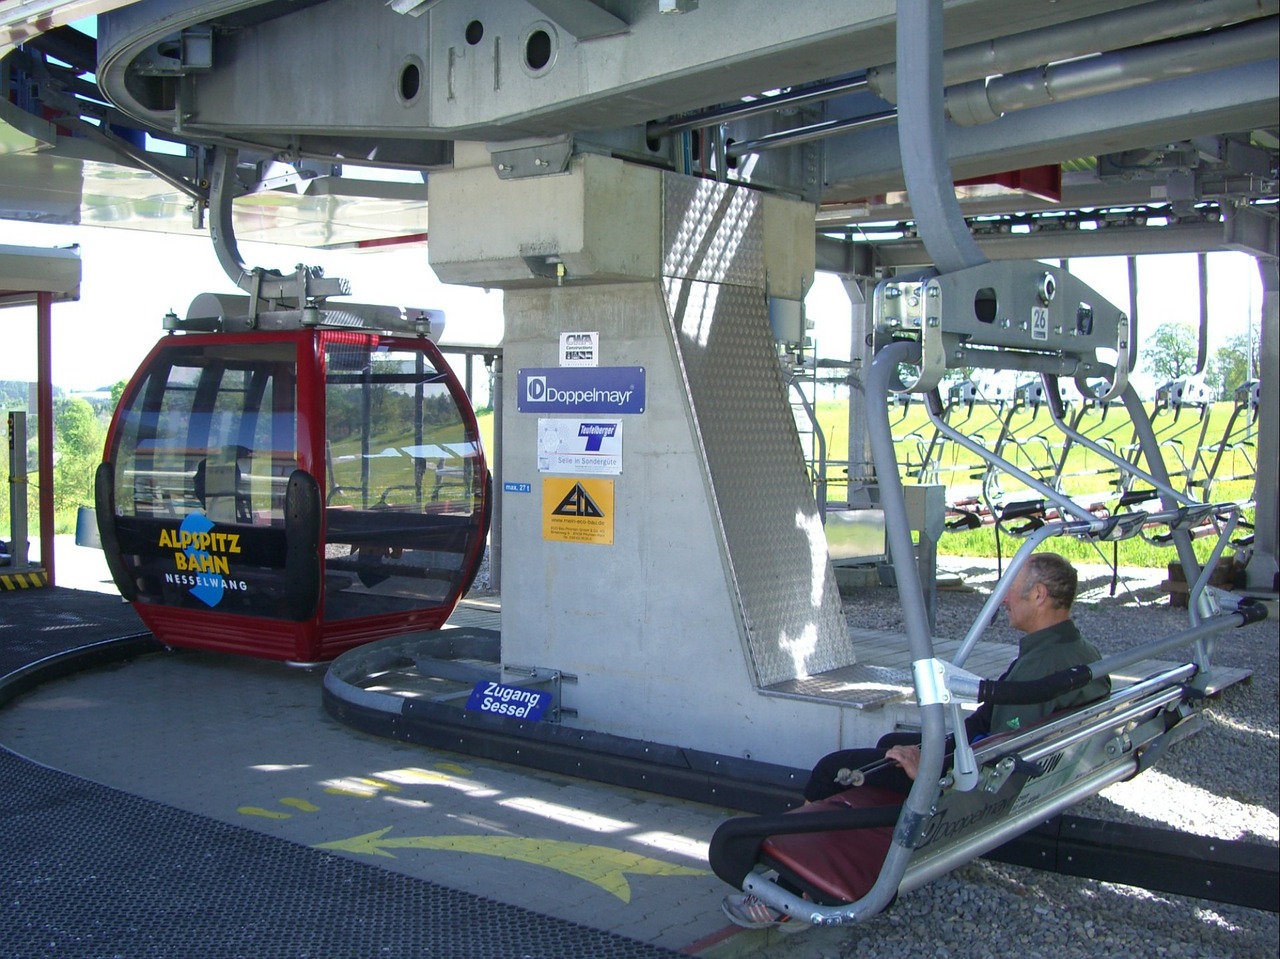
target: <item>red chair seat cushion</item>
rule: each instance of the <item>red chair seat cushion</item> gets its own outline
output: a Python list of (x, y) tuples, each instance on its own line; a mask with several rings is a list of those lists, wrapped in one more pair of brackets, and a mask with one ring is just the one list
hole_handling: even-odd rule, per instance
[[(821, 897), (840, 902), (852, 902), (861, 898), (876, 881), (892, 840), (893, 827), (868, 828), (774, 836), (765, 840), (761, 847), (762, 854), (782, 872), (789, 874), (802, 885), (812, 887)], [(845, 791), (820, 802), (808, 804), (793, 810), (790, 815), (886, 806), (900, 806), (906, 797), (902, 793), (870, 786), (864, 786)]]

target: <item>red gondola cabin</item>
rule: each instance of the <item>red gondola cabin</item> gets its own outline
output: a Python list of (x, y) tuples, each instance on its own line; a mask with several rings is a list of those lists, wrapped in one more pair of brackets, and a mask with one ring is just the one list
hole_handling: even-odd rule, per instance
[(313, 309), (297, 322), (250, 322), (259, 329), (165, 336), (128, 384), (112, 422), (95, 492), (102, 544), (115, 582), (159, 641), (169, 645), (210, 649), (288, 661), (326, 661), (363, 642), (441, 626), (469, 587), (482, 558), (488, 526), (489, 480), (473, 410), (463, 389), (428, 336), (389, 334), (356, 327), (321, 328)]

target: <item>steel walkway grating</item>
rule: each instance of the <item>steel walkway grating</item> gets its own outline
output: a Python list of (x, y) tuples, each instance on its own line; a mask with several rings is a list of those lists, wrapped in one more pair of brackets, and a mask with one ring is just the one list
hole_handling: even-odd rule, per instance
[(129, 795), (34, 764), (0, 748), (0, 957), (87, 959), (108, 956), (165, 959), (315, 959), (348, 956), (567, 959), (650, 959), (679, 953), (401, 875)]
[[(113, 956), (147, 959), (332, 959), (339, 957), (438, 957), (442, 959), (655, 959), (680, 955), (667, 949), (406, 876), (150, 801), (33, 763), (0, 746), (0, 959), (102, 959)], [(67, 670), (73, 660), (141, 629), (135, 614), (116, 597), (57, 588), (4, 595), (0, 629), (0, 703), (31, 681)], [(174, 757), (175, 766), (192, 762), (192, 757)]]

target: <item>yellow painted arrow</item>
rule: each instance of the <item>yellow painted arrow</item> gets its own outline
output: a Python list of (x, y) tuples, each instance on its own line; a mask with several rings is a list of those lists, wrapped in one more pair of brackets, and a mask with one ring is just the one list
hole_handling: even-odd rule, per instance
[(354, 854), (393, 857), (392, 849), (434, 849), (494, 856), (552, 868), (595, 884), (627, 903), (631, 900), (631, 890), (625, 874), (664, 876), (689, 876), (708, 875), (707, 870), (675, 865), (634, 853), (602, 846), (568, 841), (501, 836), (416, 836), (388, 838), (389, 828), (343, 840), (318, 844), (316, 848), (341, 851)]

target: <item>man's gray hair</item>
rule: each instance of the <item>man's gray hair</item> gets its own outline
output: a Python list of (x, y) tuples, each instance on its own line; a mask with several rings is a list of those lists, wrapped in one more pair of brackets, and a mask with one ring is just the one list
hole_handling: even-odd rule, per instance
[(1074, 567), (1060, 555), (1046, 552), (1033, 554), (1027, 561), (1025, 568), (1027, 574), (1024, 587), (1027, 592), (1037, 583), (1044, 584), (1054, 608), (1069, 609), (1074, 601), (1078, 585), (1078, 574)]

